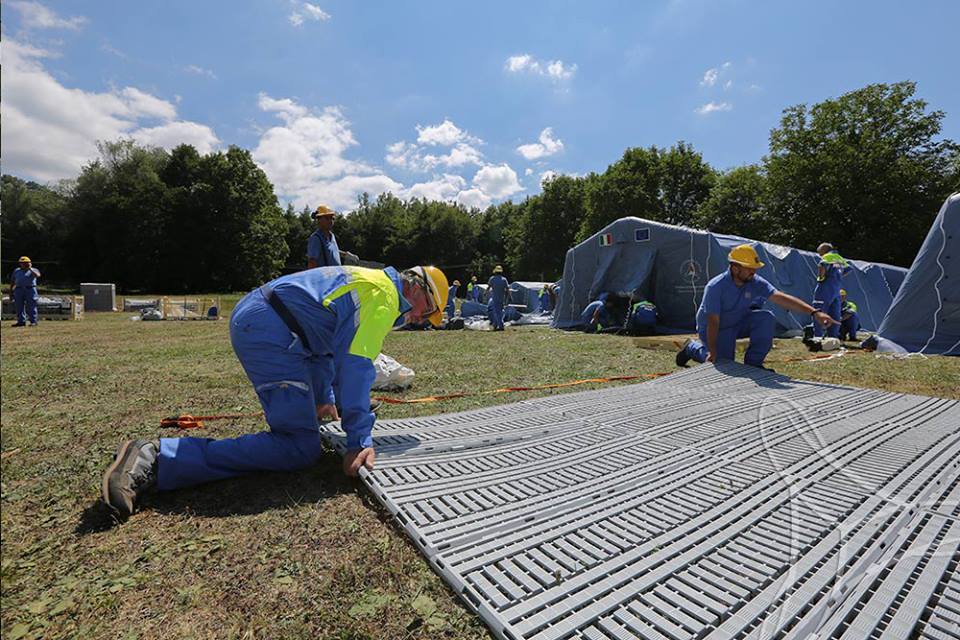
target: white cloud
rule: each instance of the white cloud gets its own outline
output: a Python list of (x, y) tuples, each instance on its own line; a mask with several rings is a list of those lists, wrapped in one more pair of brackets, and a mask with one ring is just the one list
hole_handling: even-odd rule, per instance
[(446, 118), (441, 124), (430, 126), (423, 126), (417, 125), (418, 136), (417, 140), (418, 144), (449, 146), (461, 141), (478, 142), (478, 139), (468, 135), (451, 121)]
[(708, 115), (711, 113), (718, 112), (731, 111), (733, 107), (732, 104), (725, 102), (713, 102), (711, 101), (696, 109), (695, 112), (700, 115)]
[(521, 145), (517, 147), (517, 152), (528, 160), (534, 160), (553, 155), (563, 150), (564, 146), (562, 141), (553, 137), (553, 131), (551, 127), (547, 127), (541, 131), (539, 138), (539, 142)]
[(140, 129), (132, 133), (132, 137), (138, 142), (145, 145), (162, 147), (169, 149), (181, 144), (189, 144), (195, 147), (199, 153), (206, 154), (214, 151), (220, 142), (209, 127), (193, 122), (180, 121), (167, 123), (154, 127)]
[(191, 64), (185, 67), (184, 70), (189, 73), (196, 75), (204, 76), (208, 77), (212, 79), (217, 79), (217, 77), (213, 71), (199, 66)]
[(516, 172), (505, 163), (500, 165), (491, 165), (485, 166), (478, 170), (472, 181), (474, 187), (478, 188), (485, 194), (495, 199), (504, 198), (523, 190), (523, 187), (519, 184)]
[(732, 80), (728, 80), (724, 83), (723, 87), (725, 91), (729, 90), (733, 87), (733, 83), (734, 84)]
[(555, 81), (566, 81), (571, 79), (578, 69), (576, 64), (566, 65), (562, 60), (539, 61), (530, 54), (522, 54), (508, 57), (505, 66), (506, 71), (513, 73), (525, 73), (548, 77)]
[(558, 175), (555, 171), (549, 170), (540, 173), (540, 182), (541, 188), (544, 184), (544, 183), (552, 179)]
[(98, 156), (96, 142), (128, 137), (168, 147), (184, 142), (195, 144), (201, 150), (214, 148), (219, 142), (212, 129), (202, 124), (177, 120), (176, 107), (171, 103), (134, 87), (127, 87), (100, 93), (65, 87), (44, 68), (43, 60), (54, 56), (49, 52), (6, 37), (3, 44), (2, 84), (4, 89), (3, 106), (2, 148), (5, 171), (44, 181), (75, 177), (82, 166)]
[(127, 87), (120, 91), (120, 94), (128, 106), (130, 115), (136, 117), (156, 118), (170, 121), (176, 117), (176, 109), (173, 104), (132, 87)]
[(529, 176), (533, 174), (534, 172), (534, 170), (533, 169), (528, 167), (528, 168), (525, 169), (524, 174), (525, 176)]
[(307, 113), (307, 109), (297, 104), (290, 99), (286, 99), (276, 100), (262, 92), (258, 96), (258, 105), (261, 110), (269, 112), (278, 112), (283, 120), (289, 122), (304, 117)]
[[(441, 167), (450, 168), (483, 164), (483, 153), (476, 147), (484, 142), (456, 126), (451, 120), (445, 119), (441, 124), (429, 126), (417, 125), (418, 138), (416, 143), (401, 141), (388, 145), (385, 160), (393, 166), (413, 171), (427, 172)], [(443, 146), (452, 147), (446, 154), (426, 153), (425, 147)]]
[(731, 62), (727, 61), (718, 67), (708, 69), (704, 74), (704, 75), (700, 82), (700, 86), (709, 87), (713, 87), (726, 73), (732, 66)]
[(297, 7), (288, 17), (289, 22), (295, 27), (299, 27), (303, 25), (306, 20), (324, 22), (330, 19), (331, 15), (324, 11), (318, 6), (308, 2), (300, 2)]
[(471, 208), (485, 209), (490, 205), (492, 201), (491, 197), (486, 194), (481, 190), (477, 188), (473, 188), (459, 192), (457, 196), (456, 201), (466, 207)]
[(79, 16), (65, 19), (60, 17), (52, 10), (38, 2), (23, 0), (12, 0), (7, 2), (8, 5), (18, 11), (21, 15), (23, 26), (28, 29), (60, 29), (79, 30), (87, 21), (86, 17)]
[(328, 107), (318, 110), (311, 110), (290, 99), (275, 99), (261, 92), (257, 100), (262, 111), (276, 114), (283, 124), (269, 129), (263, 133), (252, 157), (268, 175), (278, 194), (292, 201), (295, 207), (323, 203), (340, 208), (349, 208), (355, 205), (357, 196), (364, 192), (377, 195), (386, 191), (401, 193), (403, 185), (368, 164), (345, 157), (346, 152), (357, 143), (353, 136), (349, 122), (337, 107)]
[(423, 182), (415, 184), (405, 191), (402, 195), (408, 198), (424, 198), (428, 200), (436, 200), (447, 201), (455, 199), (459, 193), (463, 190), (466, 185), (466, 181), (463, 177), (453, 174), (446, 174), (427, 182)]

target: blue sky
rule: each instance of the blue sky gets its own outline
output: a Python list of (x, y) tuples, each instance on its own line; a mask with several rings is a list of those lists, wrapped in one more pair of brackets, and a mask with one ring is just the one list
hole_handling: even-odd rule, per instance
[(76, 176), (82, 165), (96, 156), (96, 140), (127, 137), (168, 148), (187, 141), (205, 152), (235, 144), (251, 150), (283, 201), (313, 207), (322, 202), (348, 211), (361, 191), (446, 199), (476, 206), (537, 193), (544, 175), (601, 172), (630, 146), (667, 146), (684, 139), (716, 167), (722, 169), (760, 160), (783, 107), (813, 103), (876, 82), (917, 81), (918, 95), (946, 113), (943, 136), (960, 141), (960, 84), (956, 80), (955, 44), (960, 2), (767, 2), (678, 0), (659, 2), (369, 2), (280, 0), (39, 2), (8, 0), (3, 3), (2, 171), (43, 182)]

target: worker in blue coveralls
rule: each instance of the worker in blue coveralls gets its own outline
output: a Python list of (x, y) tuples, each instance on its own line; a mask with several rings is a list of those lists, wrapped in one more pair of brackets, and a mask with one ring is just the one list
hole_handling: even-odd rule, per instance
[(851, 268), (847, 261), (828, 243), (823, 243), (818, 246), (817, 251), (821, 258), (818, 268), (817, 284), (814, 292), (813, 307), (822, 310), (838, 323), (825, 327), (814, 322), (814, 334), (821, 337), (824, 333), (824, 328), (828, 337), (839, 337), (841, 313), (841, 302), (840, 298), (841, 278), (849, 274)]
[(504, 308), (509, 299), (509, 282), (503, 275), (503, 269), (501, 265), (496, 265), (493, 271), (493, 274), (488, 281), (488, 316), (494, 331), (504, 331), (504, 322), (503, 318)]
[(445, 309), (447, 314), (448, 319), (452, 319), (455, 315), (456, 311), (455, 306), (455, 300), (460, 284), (460, 280), (454, 280), (452, 285), (449, 288), (446, 307)]
[(11, 287), (17, 321), (11, 326), (18, 327), (26, 326), (28, 317), (31, 326), (37, 326), (38, 319), (37, 299), (38, 301), (37, 281), (41, 274), (39, 270), (33, 267), (31, 259), (27, 256), (21, 256), (19, 260), (19, 265), (11, 274)]
[[(269, 430), (232, 439), (184, 438), (162, 438), (159, 443), (136, 439), (122, 444), (102, 480), (102, 499), (121, 519), (130, 515), (147, 489), (170, 490), (263, 470), (291, 471), (312, 465), (321, 455), (319, 418), (338, 419), (346, 434), (347, 451), (342, 467), (347, 475), (356, 476), (361, 468), (373, 469), (375, 454), (371, 432), (376, 415), (371, 411), (369, 393), (375, 378), (374, 361), (388, 332), (395, 326), (428, 321), (439, 327), (448, 292), (447, 279), (439, 268), (418, 266), (399, 273), (391, 267), (381, 270), (356, 267), (323, 267), (283, 276), (247, 294), (237, 305), (230, 319), (231, 344), (259, 398)], [(338, 415), (333, 399), (339, 399), (343, 415)]]
[(339, 248), (333, 230), (335, 212), (324, 205), (319, 205), (313, 215), (317, 223), (318, 229), (309, 237), (307, 246), (308, 268), (332, 266), (341, 266), (341, 260)]
[(602, 292), (597, 299), (588, 304), (581, 313), (580, 320), (581, 327), (584, 333), (592, 334), (609, 327), (616, 325), (616, 320), (614, 312), (614, 302), (607, 292)]
[(709, 281), (704, 290), (703, 298), (697, 314), (697, 328), (699, 340), (687, 340), (676, 356), (677, 365), (683, 367), (692, 359), (700, 363), (734, 359), (737, 338), (750, 337), (744, 361), (748, 365), (762, 368), (765, 357), (772, 347), (775, 324), (773, 312), (762, 308), (767, 300), (790, 311), (811, 315), (816, 323), (825, 325), (837, 323), (828, 315), (797, 298), (776, 289), (765, 279), (755, 274), (763, 265), (752, 245), (742, 244), (732, 249), (728, 255), (729, 269)]
[(547, 313), (553, 310), (549, 289), (549, 285), (544, 284), (541, 289), (538, 295), (539, 307), (539, 311), (542, 313)]
[(857, 306), (854, 302), (848, 300), (846, 290), (840, 289), (841, 305), (841, 323), (838, 337), (842, 340), (856, 341), (860, 325)]
[(479, 289), (476, 275), (473, 275), (467, 285), (466, 292), (466, 300), (473, 301), (477, 301), (479, 298)]
[(632, 305), (626, 324), (626, 328), (629, 333), (636, 335), (653, 335), (656, 331), (656, 307), (653, 303), (646, 300), (640, 300)]

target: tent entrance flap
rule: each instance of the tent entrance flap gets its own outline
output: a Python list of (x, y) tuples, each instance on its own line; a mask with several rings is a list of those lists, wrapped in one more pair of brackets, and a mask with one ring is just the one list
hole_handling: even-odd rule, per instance
[(607, 250), (600, 253), (589, 292), (589, 300), (595, 300), (602, 293), (607, 292), (626, 297), (649, 297), (651, 293), (649, 289), (650, 278), (653, 268), (656, 252), (652, 250), (639, 253), (633, 247), (630, 252), (625, 252), (622, 245), (617, 245), (611, 250)]

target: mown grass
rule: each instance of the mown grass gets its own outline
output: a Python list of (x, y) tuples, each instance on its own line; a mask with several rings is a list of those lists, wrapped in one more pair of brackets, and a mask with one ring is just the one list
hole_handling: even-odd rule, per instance
[[(2, 621), (4, 638), (486, 638), (486, 629), (433, 574), (412, 545), (356, 483), (341, 476), (339, 461), (330, 453), (314, 468), (293, 474), (262, 474), (152, 497), (143, 512), (117, 527), (96, 502), (101, 474), (120, 440), (160, 435), (159, 420), (167, 415), (256, 411), (259, 405), (230, 349), (227, 322), (131, 322), (128, 314), (90, 314), (81, 322), (44, 322), (38, 329), (2, 329)], [(395, 397), (416, 397), (517, 386), (532, 386), (585, 378), (672, 371), (673, 339), (662, 340), (659, 348), (642, 348), (648, 341), (612, 336), (587, 336), (528, 326), (500, 332), (397, 332), (388, 337), (384, 351), (418, 372), (414, 388)], [(779, 342), (769, 361), (781, 372), (808, 379), (960, 398), (960, 359), (936, 358), (891, 361), (860, 352), (826, 361), (786, 361), (808, 355), (796, 341)], [(433, 404), (385, 405), (380, 416), (386, 418), (449, 412), (594, 387), (589, 385), (553, 391), (477, 395)], [(210, 437), (227, 437), (265, 428), (260, 418), (213, 422), (202, 433)]]

